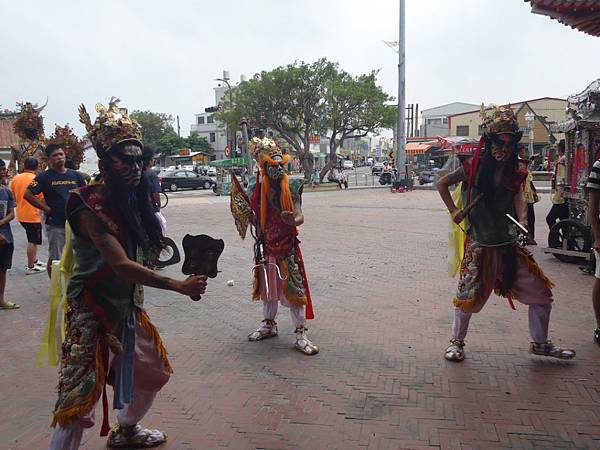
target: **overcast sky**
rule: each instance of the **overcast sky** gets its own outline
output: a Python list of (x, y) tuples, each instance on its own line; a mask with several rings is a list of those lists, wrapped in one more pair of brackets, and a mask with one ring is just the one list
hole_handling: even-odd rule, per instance
[[(77, 106), (83, 101), (91, 112), (96, 101), (106, 103), (112, 95), (120, 97), (124, 107), (180, 115), (182, 134), (187, 135), (195, 114), (214, 104), (214, 81), (226, 68), (234, 80), (298, 60), (311, 62), (323, 56), (340, 63), (341, 67), (356, 75), (380, 68), (379, 82), (388, 93), (397, 96), (397, 54), (380, 41), (398, 41), (398, 0), (176, 0), (28, 1), (0, 0), (0, 43), (0, 107), (13, 109), (16, 101), (50, 102), (44, 112), (47, 135), (53, 131), (54, 123), (74, 125), (80, 133), (84, 132), (77, 119)], [(406, 85), (407, 103), (419, 103), (421, 109), (456, 101), (503, 103), (545, 96), (562, 97), (581, 90), (600, 75), (600, 39), (580, 33), (544, 16), (532, 15), (529, 4), (521, 0), (407, 0)]]

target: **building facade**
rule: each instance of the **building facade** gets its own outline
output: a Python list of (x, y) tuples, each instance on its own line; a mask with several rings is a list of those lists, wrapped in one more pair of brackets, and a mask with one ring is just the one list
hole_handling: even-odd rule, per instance
[(449, 116), (466, 112), (471, 111), (478, 108), (478, 105), (460, 102), (455, 102), (423, 110), (421, 114), (420, 137), (430, 137), (434, 138), (438, 136), (450, 136), (449, 120)]
[[(503, 105), (502, 106), (511, 108), (515, 112), (520, 127), (523, 132), (523, 137), (522, 141), (525, 145), (529, 144), (530, 126), (526, 119), (526, 115), (529, 111), (534, 115), (533, 126), (533, 143), (536, 150), (545, 146), (549, 143), (550, 133), (549, 125), (565, 120), (566, 116), (567, 100), (558, 98), (548, 97), (534, 99)], [(461, 113), (449, 116), (450, 136), (456, 136), (469, 137), (477, 140), (481, 134), (481, 127), (480, 107), (471, 111)], [(554, 139), (559, 140), (565, 136), (558, 134), (553, 134)]]
[(223, 104), (224, 97), (229, 94), (229, 88), (227, 85), (219, 84), (214, 88), (215, 96), (215, 103), (206, 108), (204, 113), (195, 114), (195, 121), (190, 127), (190, 133), (197, 133), (199, 137), (205, 138), (213, 150), (215, 159), (226, 159), (231, 157), (231, 150), (227, 156), (226, 148), (228, 147), (227, 130), (226, 124), (220, 122), (213, 116), (219, 105)]

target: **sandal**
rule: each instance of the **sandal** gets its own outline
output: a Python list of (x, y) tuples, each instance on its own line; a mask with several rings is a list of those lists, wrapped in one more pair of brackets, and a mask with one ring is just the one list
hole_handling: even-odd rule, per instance
[(550, 340), (544, 343), (538, 343), (532, 342), (530, 348), (530, 353), (541, 356), (547, 356), (565, 360), (573, 359), (576, 354), (575, 350), (571, 349), (564, 349), (560, 347), (556, 346)]
[(274, 337), (278, 335), (278, 330), (277, 325), (275, 321), (270, 319), (264, 319), (261, 323), (260, 328), (259, 328), (248, 335), (248, 341), (258, 341), (269, 338)]
[(446, 360), (454, 362), (462, 362), (465, 358), (465, 352), (464, 350), (465, 342), (460, 340), (455, 339), (451, 339), (450, 342), (451, 345), (446, 348), (444, 356)]
[(10, 310), (19, 309), (20, 307), (20, 305), (11, 302), (7, 302), (3, 305), (0, 305), (0, 310)]
[(307, 329), (303, 327), (304, 328), (299, 328), (295, 330), (296, 337), (295, 348), (301, 352), (307, 355), (314, 355), (318, 353), (320, 349), (317, 345), (311, 342), (306, 333)]
[(167, 438), (166, 434), (158, 430), (144, 429), (138, 424), (131, 426), (119, 426), (111, 431), (108, 439), (107, 446), (110, 448), (148, 448), (158, 446), (166, 442)]

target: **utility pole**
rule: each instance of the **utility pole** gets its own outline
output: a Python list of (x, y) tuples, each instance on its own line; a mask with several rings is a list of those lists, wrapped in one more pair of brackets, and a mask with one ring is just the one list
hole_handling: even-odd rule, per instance
[(398, 66), (398, 115), (397, 119), (396, 154), (396, 167), (398, 171), (399, 180), (406, 179), (406, 168), (405, 164), (406, 160), (405, 149), (406, 144), (405, 121), (405, 0), (399, 0), (399, 48), (398, 53), (399, 57)]

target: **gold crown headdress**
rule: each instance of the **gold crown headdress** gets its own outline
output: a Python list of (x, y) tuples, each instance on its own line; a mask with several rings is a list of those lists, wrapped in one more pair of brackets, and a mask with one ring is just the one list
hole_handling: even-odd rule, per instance
[(248, 145), (250, 152), (261, 168), (266, 161), (266, 163), (275, 164), (280, 163), (280, 161), (274, 161), (274, 158), (278, 156), (286, 163), (289, 159), (289, 155), (284, 155), (280, 148), (274, 140), (270, 138), (265, 138), (253, 137)]
[(78, 167), (84, 161), (84, 147), (83, 143), (73, 132), (70, 126), (67, 124), (63, 127), (56, 125), (54, 133), (49, 139), (48, 144), (57, 144), (61, 146), (65, 153), (66, 159), (72, 162), (75, 167)]
[(44, 135), (43, 118), (40, 114), (47, 104), (47, 101), (41, 108), (36, 108), (31, 102), (17, 103), (17, 107), (20, 107), (20, 111), (13, 125), (13, 130), (21, 139), (25, 140), (29, 139), (26, 134), (27, 129), (36, 129), (36, 138), (40, 140), (44, 140)]
[(486, 135), (501, 134), (511, 134), (517, 137), (516, 141), (520, 140), (522, 134), (514, 111), (510, 108), (497, 106), (492, 104), (486, 109), (482, 103), (480, 115), (482, 119), (482, 127), (484, 130)]
[(79, 115), (81, 123), (85, 125), (90, 141), (97, 152), (107, 152), (115, 145), (125, 141), (137, 141), (141, 146), (141, 128), (137, 122), (129, 117), (127, 109), (118, 107), (119, 99), (114, 97), (109, 102), (108, 108), (100, 103), (96, 104), (95, 109), (98, 115), (93, 125), (90, 118), (83, 103), (79, 108)]

